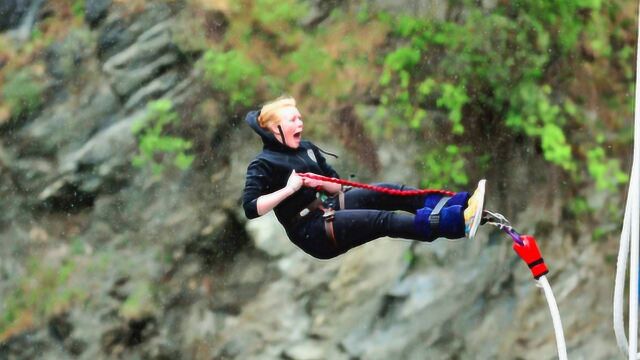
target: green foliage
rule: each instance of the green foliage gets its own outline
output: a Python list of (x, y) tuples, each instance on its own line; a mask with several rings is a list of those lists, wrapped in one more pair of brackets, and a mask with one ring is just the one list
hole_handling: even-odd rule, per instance
[[(546, 160), (564, 170), (576, 181), (584, 181), (585, 173), (594, 178), (598, 188), (612, 189), (626, 181), (619, 170), (619, 163), (608, 159), (613, 153), (590, 153), (589, 149), (611, 145), (595, 143), (593, 134), (603, 130), (587, 118), (599, 104), (587, 104), (583, 92), (571, 93), (574, 64), (585, 64), (583, 54), (587, 52), (615, 63), (630, 84), (634, 75), (633, 67), (628, 65), (634, 54), (633, 46), (628, 44), (626, 28), (634, 24), (617, 23), (615, 4), (594, 0), (570, 0), (559, 3), (522, 1), (500, 2), (489, 11), (466, 0), (450, 5), (464, 7), (464, 16), (443, 20), (375, 13), (365, 4), (355, 13), (349, 13), (347, 7), (337, 7), (325, 21), (325, 25), (313, 29), (300, 27), (300, 21), (309, 11), (304, 2), (296, 0), (240, 0), (231, 6), (230, 25), (220, 46), (205, 53), (202, 59), (205, 77), (212, 88), (225, 95), (230, 108), (253, 105), (286, 92), (296, 96), (302, 109), (313, 107), (327, 114), (342, 99), (353, 99), (365, 93), (378, 98), (387, 115), (378, 130), (389, 137), (401, 128), (413, 132), (423, 145), (416, 159), (425, 166), (424, 179), (452, 185), (465, 184), (468, 180), (465, 169), (472, 163), (480, 172), (491, 166), (491, 155), (497, 150), (490, 146), (471, 151), (469, 146), (481, 144), (477, 137), (492, 139), (495, 132), (504, 141), (522, 136), (532, 139)], [(371, 67), (377, 60), (355, 50), (363, 41), (358, 32), (373, 21), (378, 29), (388, 29), (386, 41), (378, 43), (380, 69)], [(627, 112), (630, 101), (620, 100), (617, 93), (611, 96), (619, 104), (611, 105)], [(371, 75), (371, 82), (353, 80), (364, 74)], [(623, 132), (619, 124), (611, 123), (608, 130)], [(321, 124), (323, 114), (309, 114)], [(460, 144), (453, 150), (447, 144)]]
[(171, 136), (166, 134), (168, 126), (179, 124), (179, 118), (177, 113), (173, 109), (173, 105), (170, 100), (163, 99), (148, 103), (147, 114), (134, 123), (132, 129), (133, 133), (137, 135), (139, 152), (133, 159), (134, 166), (141, 167), (149, 164), (154, 174), (159, 174), (163, 172), (165, 168), (165, 164), (171, 159), (173, 164), (181, 170), (185, 170), (189, 168), (194, 158), (193, 154), (188, 156), (187, 152), (192, 146), (191, 142), (179, 137)]
[[(293, 65), (293, 70), (288, 74), (287, 79), (288, 84), (320, 82), (322, 78), (322, 74), (326, 74), (336, 70), (333, 69), (334, 65), (327, 53), (312, 40), (309, 40), (304, 42), (295, 50), (290, 53), (284, 60)], [(313, 96), (320, 97), (325, 97), (329, 94), (322, 90), (322, 86), (314, 86), (311, 90)]]
[[(379, 17), (390, 24), (394, 37), (402, 44), (385, 55), (384, 67), (378, 82), (382, 88), (381, 104), (392, 109), (394, 114), (386, 126), (418, 130), (417, 134), (427, 133), (443, 142), (465, 143), (465, 127), (474, 122), (496, 119), (501, 127), (497, 131), (511, 131), (537, 140), (545, 159), (576, 176), (582, 166), (595, 178), (599, 188), (611, 189), (626, 181), (616, 160), (607, 160), (603, 152), (579, 154), (567, 129), (577, 126), (585, 126), (584, 109), (578, 105), (580, 100), (566, 96), (560, 96), (552, 84), (548, 71), (551, 65), (576, 56), (580, 39), (591, 34), (590, 45), (597, 54), (607, 57), (614, 53), (606, 35), (595, 35), (607, 22), (606, 16), (599, 12), (603, 4), (595, 0), (572, 0), (559, 3), (542, 1), (518, 1), (500, 4), (490, 13), (471, 5), (464, 7), (468, 12), (462, 21), (442, 21), (404, 16), (399, 17), (386, 15)], [(427, 172), (441, 174), (459, 169), (450, 164), (462, 164), (447, 153), (438, 158), (430, 148), (424, 157)], [(436, 114), (445, 110), (450, 126), (435, 122)], [(621, 49), (617, 56), (629, 57), (631, 52)], [(453, 183), (462, 183), (462, 177), (451, 176), (459, 180)], [(600, 129), (590, 127), (595, 133)]]
[(73, 255), (81, 255), (85, 253), (86, 249), (83, 239), (79, 237), (74, 237), (71, 242), (71, 251)]
[(466, 93), (464, 87), (446, 83), (442, 84), (442, 94), (436, 102), (437, 106), (443, 107), (449, 110), (448, 116), (453, 125), (451, 130), (453, 134), (461, 134), (464, 132), (464, 128), (462, 124), (462, 107), (468, 102), (469, 98)]
[(82, 18), (84, 17), (85, 7), (85, 0), (74, 0), (74, 1), (71, 8), (73, 15), (78, 18)]
[(618, 185), (626, 183), (629, 179), (627, 174), (621, 170), (620, 160), (616, 159), (607, 159), (604, 151), (601, 147), (597, 147), (587, 151), (587, 168), (590, 175), (595, 181), (597, 189), (602, 190), (608, 190), (615, 191)]
[(568, 210), (574, 215), (579, 217), (580, 216), (587, 214), (591, 211), (591, 209), (586, 199), (578, 196), (573, 198), (568, 202)]
[[(283, 94), (294, 96), (305, 115), (319, 121), (309, 122), (305, 128), (307, 132), (317, 134), (327, 130), (315, 124), (321, 124), (331, 116), (337, 104), (352, 100), (354, 92), (369, 87), (375, 76), (375, 55), (379, 44), (383, 43), (386, 27), (374, 18), (360, 16), (356, 19), (355, 7), (335, 6), (320, 26), (300, 26), (308, 18), (311, 11), (308, 1), (294, 0), (239, 0), (230, 3), (229, 26), (221, 43), (211, 45), (216, 49), (206, 53), (203, 59), (207, 81), (216, 90), (223, 94), (229, 110), (233, 112), (243, 106), (254, 106)], [(226, 58), (220, 55), (230, 53)]]
[(9, 105), (12, 116), (18, 117), (30, 115), (38, 109), (42, 104), (42, 94), (45, 86), (39, 81), (37, 77), (30, 69), (26, 68), (8, 77), (7, 81), (2, 90), (2, 95), (5, 102)]
[(35, 42), (40, 41), (42, 41), (44, 38), (44, 33), (38, 28), (36, 27), (32, 29), (31, 36), (31, 40)]
[(414, 266), (417, 260), (417, 257), (413, 249), (414, 248), (409, 248), (404, 251), (402, 256), (405, 263), (408, 267), (410, 267)]
[(210, 50), (205, 53), (202, 60), (202, 64), (205, 74), (205, 78), (210, 84), (212, 88), (224, 93), (228, 96), (231, 108), (238, 105), (247, 106), (256, 101), (256, 88), (263, 71), (240, 51), (232, 50), (222, 53)]
[(15, 289), (7, 294), (3, 299), (3, 312), (0, 316), (0, 341), (6, 336), (34, 325), (46, 318), (64, 310), (73, 303), (89, 296), (84, 290), (70, 284), (70, 279), (76, 270), (77, 266), (73, 260), (67, 260), (58, 267), (45, 266), (41, 265), (41, 259), (31, 258), (28, 262), (27, 272)]
[(119, 315), (126, 319), (139, 319), (153, 312), (156, 306), (153, 300), (153, 292), (151, 284), (148, 282), (143, 282), (136, 284), (132, 292), (122, 304), (119, 310)]
[(592, 230), (591, 239), (594, 242), (600, 242), (605, 241), (608, 235), (612, 235), (614, 229), (611, 228), (607, 226), (598, 226)]
[(276, 27), (283, 23), (296, 24), (298, 20), (308, 13), (308, 9), (305, 3), (294, 0), (255, 0), (252, 10), (253, 17), (260, 23), (269, 27)]
[(442, 148), (431, 149), (422, 157), (424, 172), (421, 178), (421, 186), (427, 188), (451, 188), (455, 186), (467, 185), (469, 181), (466, 171), (466, 159), (465, 155), (469, 155), (470, 147), (461, 147), (452, 144), (447, 145)]

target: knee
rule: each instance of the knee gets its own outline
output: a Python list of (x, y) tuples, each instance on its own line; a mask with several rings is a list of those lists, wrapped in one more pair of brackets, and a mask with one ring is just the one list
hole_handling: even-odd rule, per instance
[(384, 236), (393, 233), (393, 229), (397, 227), (400, 222), (398, 219), (399, 214), (393, 211), (380, 210), (374, 218), (373, 227), (378, 230), (373, 232), (373, 234), (376, 238)]

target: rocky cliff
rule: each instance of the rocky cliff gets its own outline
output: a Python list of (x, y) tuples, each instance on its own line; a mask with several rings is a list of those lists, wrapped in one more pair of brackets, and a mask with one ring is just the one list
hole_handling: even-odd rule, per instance
[[(503, 234), (484, 226), (476, 242), (438, 240), (428, 244), (382, 238), (330, 261), (314, 260), (290, 243), (272, 214), (247, 222), (239, 204), (246, 165), (261, 147), (258, 139), (236, 114), (227, 113), (216, 94), (203, 85), (201, 69), (176, 35), (183, 29), (185, 13), (170, 3), (147, 4), (134, 11), (116, 1), (85, 1), (85, 21), (45, 48), (36, 59), (42, 60), (45, 85), (40, 108), (25, 117), (0, 120), (0, 297), (0, 359), (116, 358), (192, 359), (438, 359), (455, 358), (546, 359), (555, 357), (555, 339), (545, 299)], [(488, 179), (488, 207), (506, 214), (521, 232), (535, 234), (551, 271), (549, 278), (560, 306), (570, 359), (609, 359), (618, 356), (611, 321), (615, 237), (592, 241), (593, 224), (567, 221), (562, 178), (530, 145), (497, 155)], [(170, 169), (161, 176), (131, 165), (138, 148), (132, 125), (148, 111), (147, 102), (160, 98), (170, 99), (189, 130), (182, 130), (200, 154), (188, 171)], [(382, 168), (378, 175), (365, 174), (360, 180), (401, 182), (417, 186), (409, 156), (412, 147), (398, 141), (378, 144), (375, 150)], [(358, 160), (329, 136), (316, 141), (344, 155), (333, 164), (341, 174), (350, 174)], [(594, 192), (587, 200), (614, 207), (621, 199), (608, 199)], [(29, 7), (19, 2), (9, 13), (22, 20)], [(21, 21), (3, 16), (0, 28), (16, 29)]]

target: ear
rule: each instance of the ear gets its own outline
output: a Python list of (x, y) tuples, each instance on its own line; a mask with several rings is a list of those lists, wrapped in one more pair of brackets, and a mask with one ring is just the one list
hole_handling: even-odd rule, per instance
[(273, 134), (276, 138), (277, 139), (281, 140), (281, 135), (279, 130), (278, 127), (279, 124), (276, 123), (272, 123), (272, 124), (268, 126), (269, 131)]

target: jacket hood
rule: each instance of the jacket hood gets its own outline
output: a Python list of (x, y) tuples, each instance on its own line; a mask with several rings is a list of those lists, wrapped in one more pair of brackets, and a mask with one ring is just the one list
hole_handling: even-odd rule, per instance
[(283, 144), (275, 138), (275, 137), (271, 132), (267, 130), (262, 128), (258, 123), (258, 118), (260, 114), (259, 110), (255, 111), (251, 111), (246, 115), (245, 120), (248, 124), (261, 138), (265, 148), (281, 151), (295, 151), (297, 150)]

